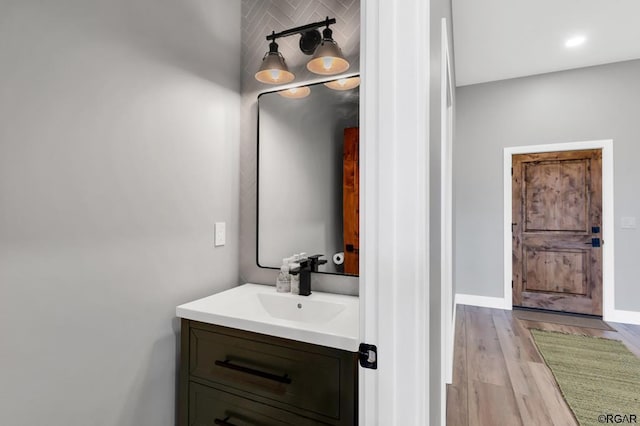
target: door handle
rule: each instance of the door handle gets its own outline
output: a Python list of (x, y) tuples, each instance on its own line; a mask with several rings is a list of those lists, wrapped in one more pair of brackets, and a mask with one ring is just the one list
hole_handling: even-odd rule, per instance
[(236, 426), (233, 424), (228, 422), (228, 421), (230, 418), (231, 417), (227, 417), (224, 419), (220, 419), (216, 418), (214, 421), (215, 426), (216, 425), (225, 426)]
[(596, 248), (601, 247), (602, 243), (600, 239), (596, 237), (591, 239), (591, 242), (586, 242), (585, 245), (589, 245)]
[(291, 378), (286, 374), (281, 376), (265, 372), (251, 368), (237, 365), (230, 362), (230, 360), (221, 361), (216, 359), (215, 365), (220, 367), (263, 378), (277, 382), (285, 384), (291, 384), (292, 382)]

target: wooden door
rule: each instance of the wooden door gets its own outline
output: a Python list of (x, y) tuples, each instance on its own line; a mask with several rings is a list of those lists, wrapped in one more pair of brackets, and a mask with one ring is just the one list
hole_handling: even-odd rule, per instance
[(346, 128), (344, 132), (343, 165), (343, 229), (344, 251), (344, 273), (348, 274), (359, 275), (359, 128)]
[(595, 315), (602, 315), (602, 219), (602, 151), (590, 150), (513, 155), (512, 179), (513, 221), (512, 227), (513, 253), (513, 305)]

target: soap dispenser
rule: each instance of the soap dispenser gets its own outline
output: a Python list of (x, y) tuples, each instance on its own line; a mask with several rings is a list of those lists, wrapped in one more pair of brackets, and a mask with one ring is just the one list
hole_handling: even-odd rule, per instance
[(291, 277), (292, 277), (289, 273), (289, 259), (284, 258), (279, 274), (276, 280), (276, 288), (277, 292), (285, 293), (291, 291)]

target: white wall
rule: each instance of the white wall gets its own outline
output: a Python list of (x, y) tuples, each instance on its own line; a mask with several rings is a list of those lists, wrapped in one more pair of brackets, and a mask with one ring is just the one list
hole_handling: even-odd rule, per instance
[[(53, 426), (157, 426), (174, 424), (178, 320), (174, 317), (176, 305), (238, 284), (238, 209), (240, 78), (240, 2), (223, 0), (59, 0), (54, 2), (0, 0), (0, 366), (0, 424), (10, 426), (45, 424)], [(213, 221), (227, 221), (227, 246), (213, 249)]]
[(457, 131), (454, 149), (454, 180), (456, 235), (455, 246), (457, 293), (496, 297), (503, 297), (503, 262), (502, 251), (503, 225), (502, 160), (504, 147), (590, 140), (613, 139), (614, 163), (615, 267), (615, 309), (640, 311), (640, 294), (637, 283), (637, 248), (640, 244), (640, 232), (636, 229), (621, 229), (620, 217), (640, 217), (640, 200), (637, 187), (640, 177), (637, 161), (640, 156), (640, 122), (637, 117), (640, 106), (640, 61), (636, 60), (478, 85), (459, 87), (457, 91)]

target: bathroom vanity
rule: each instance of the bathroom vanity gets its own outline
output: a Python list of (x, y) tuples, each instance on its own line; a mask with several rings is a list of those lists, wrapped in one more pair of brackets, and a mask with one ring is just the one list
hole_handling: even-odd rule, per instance
[(358, 354), (358, 297), (318, 293), (306, 297), (276, 293), (273, 286), (246, 284), (227, 291), (180, 306), (175, 310), (182, 319), (180, 377), (179, 426), (222, 425), (357, 425)]

